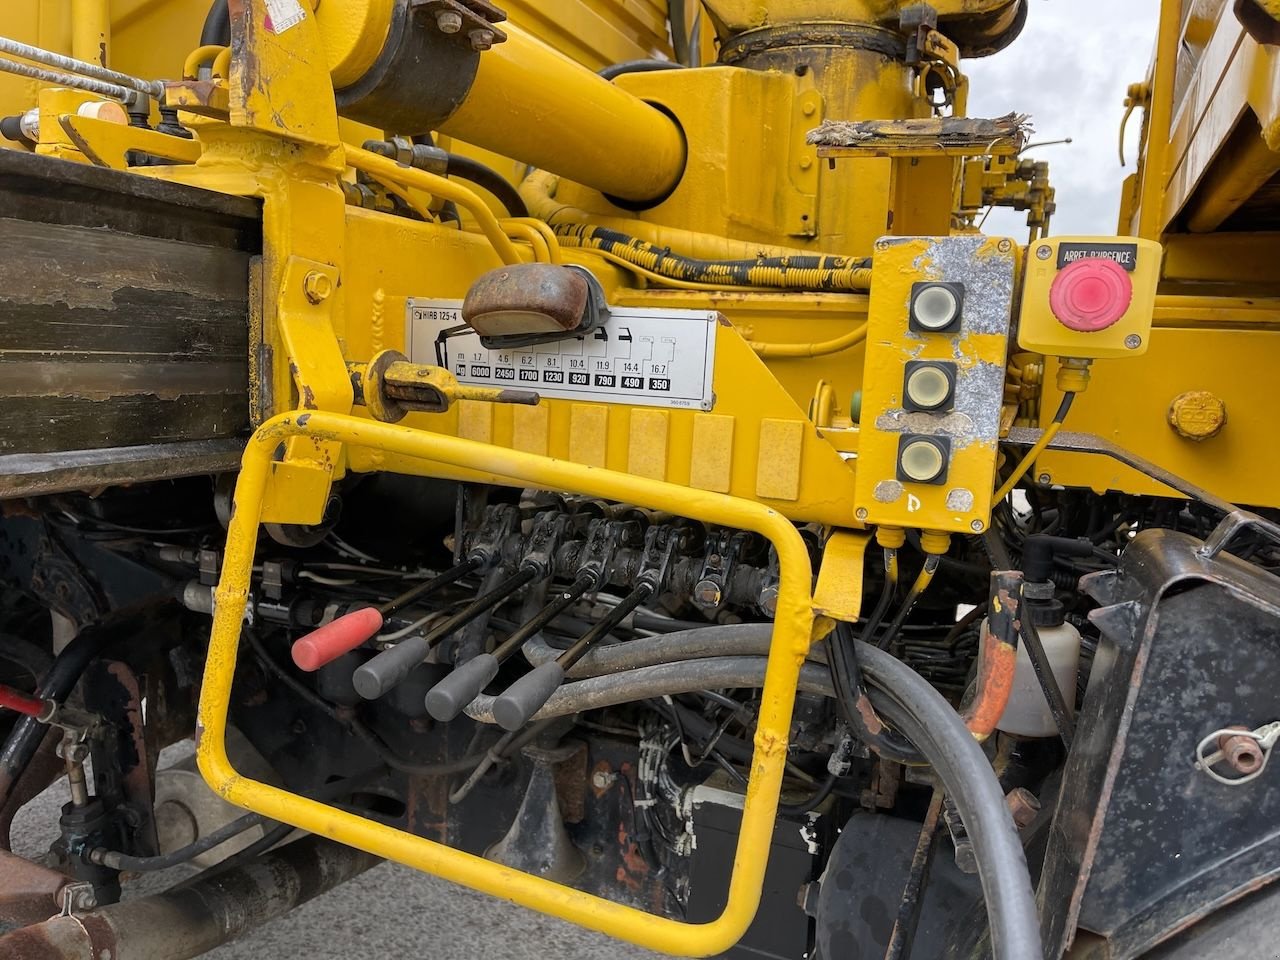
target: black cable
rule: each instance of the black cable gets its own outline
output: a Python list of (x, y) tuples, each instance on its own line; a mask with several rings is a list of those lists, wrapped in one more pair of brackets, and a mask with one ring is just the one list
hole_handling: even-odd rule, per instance
[[(62, 704), (71, 693), (89, 665), (116, 636), (114, 632), (99, 628), (86, 630), (71, 641), (54, 659), (53, 663), (39, 683), (37, 694), (39, 698)], [(46, 734), (50, 728), (33, 717), (23, 716), (14, 726), (0, 751), (0, 809), (6, 805), (14, 788), (36, 754)]]
[(525, 218), (529, 216), (527, 207), (514, 185), (492, 168), (472, 158), (453, 153), (447, 153), (446, 175), (466, 180), (483, 188), (495, 197), (506, 209), (511, 217)]
[(839, 777), (834, 773), (830, 773), (813, 795), (799, 804), (789, 804), (779, 803), (777, 810), (779, 815), (795, 817), (807, 815), (821, 805), (833, 791)]
[(301, 698), (364, 741), (385, 764), (395, 770), (416, 776), (445, 776), (474, 770), (485, 758), (488, 752), (472, 754), (453, 761), (431, 764), (418, 764), (402, 759), (369, 727), (356, 718), (343, 716), (335, 706), (322, 698), (288, 673), (267, 651), (254, 631), (245, 629), (244, 634), (260, 662), (277, 678)]
[(205, 19), (200, 36), (200, 46), (229, 46), (231, 42), (231, 32), (228, 0), (213, 0)]
[[(140, 872), (158, 871), (185, 863), (260, 824), (276, 824), (260, 814), (250, 813), (236, 819), (189, 844), (165, 854), (154, 856), (135, 856), (116, 851), (97, 849), (89, 852), (90, 862), (107, 866), (113, 869)], [(313, 791), (312, 799), (323, 801), (331, 800), (368, 783), (375, 773), (382, 774), (380, 769), (363, 774), (330, 782)]]
[(933, 687), (901, 661), (872, 646), (858, 642), (858, 656), (872, 685), (876, 709), (920, 749), (940, 778), (944, 792), (954, 802), (974, 847), (996, 958), (1025, 958), (1042, 956), (1038, 916), (1024, 852), (999, 783), (985, 754), (959, 715)]
[(636, 59), (607, 65), (598, 71), (598, 75), (607, 80), (612, 80), (619, 76), (630, 73), (657, 72), (670, 70), (685, 69), (685, 64), (673, 61), (656, 59)]

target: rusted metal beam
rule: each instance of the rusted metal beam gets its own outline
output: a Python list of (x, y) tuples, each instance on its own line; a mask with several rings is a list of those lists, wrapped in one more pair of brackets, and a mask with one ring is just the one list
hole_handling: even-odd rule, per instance
[(18, 929), (0, 939), (0, 960), (146, 960), (184, 960), (204, 953), (282, 915), (376, 865), (380, 860), (369, 854), (317, 836), (309, 836), (240, 866), (176, 889), (66, 917), (61, 916)]

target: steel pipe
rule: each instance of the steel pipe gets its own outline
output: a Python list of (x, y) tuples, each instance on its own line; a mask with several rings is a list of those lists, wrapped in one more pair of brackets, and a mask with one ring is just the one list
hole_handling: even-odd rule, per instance
[(482, 53), (476, 77), (463, 103), (440, 127), (442, 133), (556, 173), (610, 195), (634, 202), (658, 201), (675, 187), (685, 167), (686, 145), (678, 124), (669, 116), (517, 28), (504, 24), (509, 40)]
[(308, 836), (240, 866), (170, 891), (20, 928), (0, 939), (0, 960), (159, 960), (184, 960), (204, 953), (282, 915), (378, 864), (378, 857), (318, 836)]
[(159, 81), (149, 81), (109, 69), (103, 66), (63, 55), (4, 37), (0, 37), (0, 51), (27, 60), (63, 70), (73, 74), (133, 90), (158, 98), (164, 97), (164, 85)]

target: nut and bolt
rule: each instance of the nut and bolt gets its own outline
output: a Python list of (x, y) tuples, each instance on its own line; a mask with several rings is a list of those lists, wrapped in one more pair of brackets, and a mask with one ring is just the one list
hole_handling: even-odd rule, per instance
[(722, 599), (723, 594), (720, 585), (712, 579), (704, 579), (694, 586), (692, 593), (693, 602), (700, 607), (711, 608), (718, 606)]
[(1125, 347), (1129, 349), (1138, 349), (1142, 344), (1142, 337), (1136, 334), (1130, 334), (1125, 338), (1124, 343)]
[(1040, 245), (1036, 251), (1036, 257), (1041, 260), (1048, 260), (1052, 255), (1052, 248), (1048, 245)]
[[(1219, 736), (1218, 747), (1223, 753), (1223, 761), (1238, 774), (1245, 775), (1257, 772), (1263, 766), (1264, 756), (1261, 746), (1255, 738), (1247, 734)], [(1227, 729), (1249, 731), (1247, 727), (1237, 725)]]
[(592, 776), (592, 785), (595, 790), (602, 791), (606, 790), (614, 783), (618, 780), (618, 774), (608, 770), (601, 769), (595, 771)]
[(496, 38), (493, 31), (485, 29), (479, 29), (470, 31), (469, 36), (473, 50), (478, 51), (484, 51), (491, 48)]
[(307, 273), (304, 278), (303, 285), (304, 294), (310, 303), (318, 305), (328, 298), (333, 293), (333, 281), (328, 275), (320, 271), (313, 271)]
[(1009, 791), (1006, 797), (1006, 802), (1013, 820), (1019, 830), (1024, 829), (1031, 825), (1041, 810), (1041, 804), (1037, 797), (1028, 789), (1022, 787), (1018, 787)]
[(442, 10), (436, 14), (436, 25), (440, 32), (449, 35), (455, 34), (459, 32), (463, 24), (463, 20), (460, 14), (455, 11), (447, 10)]
[(775, 616), (777, 608), (778, 596), (778, 587), (775, 585), (765, 586), (761, 591), (758, 604), (759, 608), (763, 614), (769, 617)]

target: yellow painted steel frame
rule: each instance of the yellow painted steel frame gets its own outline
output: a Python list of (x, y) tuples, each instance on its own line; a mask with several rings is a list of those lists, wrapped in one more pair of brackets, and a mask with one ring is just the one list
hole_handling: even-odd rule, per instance
[[(239, 476), (221, 576), (216, 592), (213, 625), (198, 711), (197, 758), (202, 776), (228, 802), (475, 889), (653, 949), (677, 955), (706, 956), (727, 950), (746, 931), (758, 908), (782, 779), (797, 681), (814, 630), (810, 559), (797, 529), (779, 513), (750, 501), (408, 428), (323, 411), (280, 414), (262, 425), (248, 443)], [(755, 531), (772, 541), (781, 563), (778, 602), (736, 852), (724, 912), (709, 923), (692, 924), (651, 915), (405, 832), (246, 777), (231, 765), (226, 750), (227, 717), (241, 629), (264, 501), (271, 489), (275, 452), (283, 441), (296, 457), (310, 446), (319, 459), (333, 443), (372, 449), (456, 467), (481, 468), (523, 484), (627, 502), (715, 524)]]

